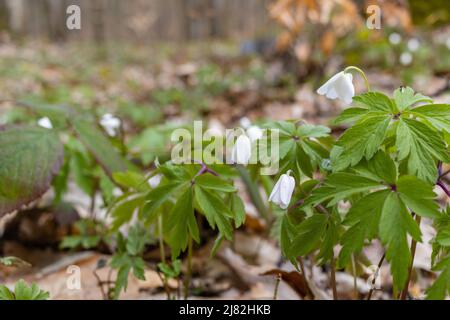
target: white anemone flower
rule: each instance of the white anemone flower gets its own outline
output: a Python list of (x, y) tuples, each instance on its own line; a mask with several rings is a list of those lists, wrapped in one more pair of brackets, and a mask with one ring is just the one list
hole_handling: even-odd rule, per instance
[(262, 138), (264, 133), (262, 129), (260, 127), (256, 126), (250, 126), (246, 131), (247, 134), (251, 141), (252, 142), (254, 142)]
[(270, 195), (269, 200), (280, 207), (280, 208), (285, 209), (289, 206), (291, 199), (295, 186), (295, 179), (290, 176), (290, 169), (286, 174), (282, 174), (277, 182), (274, 187)]
[(352, 74), (347, 72), (341, 71), (332, 77), (316, 91), (318, 94), (323, 95), (330, 99), (334, 99), (338, 98), (348, 104), (352, 103), (352, 99), (355, 94), (355, 90), (352, 82), (353, 78)]
[(232, 150), (231, 159), (232, 163), (238, 164), (247, 165), (251, 157), (251, 143), (250, 139), (247, 135), (243, 134), (237, 138)]
[(40, 126), (47, 129), (52, 129), (53, 127), (51, 120), (47, 117), (42, 117), (44, 118), (40, 118), (37, 123)]
[(105, 129), (108, 135), (112, 137), (116, 136), (118, 128), (120, 127), (121, 123), (120, 119), (108, 113), (102, 116), (99, 122), (101, 126)]
[(245, 129), (249, 128), (251, 126), (251, 122), (249, 118), (247, 117), (243, 117), (238, 121), (240, 122), (240, 126)]
[(413, 57), (411, 53), (409, 52), (403, 52), (400, 56), (400, 63), (405, 66), (411, 64), (413, 59)]
[(400, 43), (402, 39), (400, 34), (394, 32), (389, 35), (389, 42), (394, 45), (396, 45)]
[(420, 46), (420, 42), (417, 38), (413, 38), (408, 41), (407, 46), (410, 51), (414, 52), (418, 50)]

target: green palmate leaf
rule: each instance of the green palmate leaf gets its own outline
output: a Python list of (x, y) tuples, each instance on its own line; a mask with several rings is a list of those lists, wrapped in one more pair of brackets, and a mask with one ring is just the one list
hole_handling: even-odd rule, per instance
[(113, 222), (111, 227), (113, 231), (117, 231), (124, 223), (129, 222), (132, 218), (134, 212), (145, 203), (145, 194), (141, 193), (142, 194), (135, 194), (116, 204), (110, 211), (113, 218)]
[(427, 290), (427, 294), (426, 299), (429, 300), (441, 300), (445, 299), (447, 295), (450, 295), (450, 257), (446, 257), (439, 262), (439, 263), (432, 269), (436, 271), (441, 271), (441, 273), (430, 288)]
[(334, 249), (335, 245), (339, 243), (339, 234), (340, 218), (338, 213), (334, 210), (331, 216), (327, 221), (326, 231), (323, 238), (317, 258), (319, 262), (319, 264), (323, 264), (330, 261), (334, 258)]
[(327, 127), (321, 125), (303, 124), (297, 128), (297, 132), (298, 136), (306, 138), (317, 138), (326, 137), (330, 134), (330, 129)]
[(436, 195), (433, 191), (433, 186), (426, 183), (420, 180), (413, 176), (401, 176), (397, 182), (397, 190), (401, 199), (412, 211), (421, 216), (434, 218), (440, 216), (439, 207), (435, 201)]
[(187, 188), (178, 199), (170, 213), (168, 221), (168, 229), (170, 233), (169, 240), (172, 250), (172, 258), (175, 259), (179, 255), (181, 251), (186, 249), (190, 236), (197, 242), (200, 242), (199, 232), (194, 213), (193, 200), (193, 192), (192, 188)]
[(413, 105), (420, 102), (426, 102), (431, 103), (432, 99), (419, 93), (415, 94), (413, 89), (409, 87), (402, 87), (394, 91), (394, 100), (397, 106), (400, 111), (404, 110)]
[(379, 222), (384, 203), (390, 192), (389, 190), (383, 190), (369, 194), (362, 198), (354, 204), (346, 216), (343, 223), (351, 227), (344, 233), (341, 239), (342, 248), (339, 255), (338, 265), (341, 269), (350, 263), (351, 255), (359, 253), (363, 248), (365, 240), (374, 238), (377, 235)]
[(4, 266), (21, 268), (22, 267), (30, 267), (31, 265), (31, 264), (17, 257), (11, 256), (7, 256), (9, 257), (0, 257), (0, 265), (4, 265)]
[(411, 262), (411, 258), (407, 238), (407, 234), (417, 241), (421, 241), (421, 233), (418, 225), (410, 215), (404, 204), (396, 193), (392, 192), (387, 197), (384, 203), (380, 220), (379, 229), (380, 239), (386, 247), (386, 257), (390, 264), (395, 286), (397, 290), (403, 288), (407, 278), (408, 269)]
[(389, 97), (379, 92), (368, 92), (363, 94), (353, 97), (353, 105), (358, 107), (362, 107), (366, 109), (371, 112), (394, 113), (398, 112), (397, 106), (395, 104)]
[(204, 174), (195, 178), (195, 183), (204, 188), (218, 191), (227, 192), (235, 192), (237, 191), (235, 187), (228, 182), (216, 176), (209, 174)]
[(375, 115), (363, 119), (344, 133), (337, 142), (337, 145), (342, 148), (339, 154), (332, 164), (334, 171), (339, 171), (351, 166), (353, 166), (360, 162), (362, 158), (370, 159), (378, 150), (386, 135), (387, 129), (390, 122), (390, 117), (386, 115)]
[(72, 125), (79, 138), (86, 147), (93, 155), (96, 160), (111, 178), (114, 172), (126, 171), (129, 166), (129, 164), (116, 150), (112, 144), (98, 127), (90, 122), (82, 119), (74, 119)]
[(113, 178), (116, 183), (123, 187), (133, 189), (139, 191), (146, 191), (150, 189), (150, 187), (147, 182), (147, 178), (138, 172), (132, 171), (127, 171), (125, 172), (114, 172), (113, 174)]
[(110, 264), (112, 268), (118, 269), (118, 272), (115, 284), (114, 291), (114, 299), (118, 299), (119, 296), (122, 290), (126, 291), (128, 282), (128, 276), (130, 271), (133, 271), (133, 275), (137, 278), (141, 280), (145, 280), (145, 263), (141, 257), (136, 256), (132, 256), (127, 253), (116, 253), (112, 258)]
[(50, 186), (52, 179), (59, 169), (63, 161), (63, 147), (54, 131), (42, 128), (27, 127), (0, 128), (0, 157), (1, 161), (0, 170), (0, 216), (11, 211), (21, 208), (24, 205), (40, 197)]
[(23, 280), (19, 280), (16, 284), (13, 292), (9, 290), (6, 286), (0, 285), (0, 300), (47, 300), (49, 297), (49, 293), (42, 290), (34, 283), (30, 286)]
[(397, 179), (397, 168), (395, 163), (389, 155), (379, 150), (375, 155), (370, 161), (364, 161), (359, 165), (353, 168), (353, 171), (361, 175), (370, 179), (378, 181), (382, 183), (393, 185)]
[(362, 108), (348, 108), (343, 111), (333, 122), (335, 124), (340, 124), (353, 122), (358, 120), (364, 115), (368, 113), (368, 109)]
[(175, 191), (179, 191), (180, 189), (187, 188), (188, 184), (181, 182), (168, 183), (170, 184), (161, 185), (154, 189), (148, 192), (145, 197), (146, 202), (141, 211), (140, 216), (145, 220), (147, 224), (154, 222), (158, 215), (158, 209), (162, 204), (170, 199), (174, 195)]
[(326, 230), (328, 220), (328, 216), (324, 214), (314, 214), (301, 223), (297, 226), (295, 232), (295, 236), (292, 240), (288, 253), (289, 257), (296, 257), (305, 255), (309, 253), (316, 248), (321, 238)]
[(450, 133), (450, 104), (429, 104), (431, 105), (426, 105), (415, 108), (410, 111), (415, 116), (426, 121), (438, 130), (443, 131)]
[(289, 217), (286, 214), (282, 216), (280, 226), (280, 246), (283, 256), (290, 258), (294, 263), (295, 261), (295, 257), (290, 257), (290, 252), (289, 252), (291, 244), (291, 240), (295, 237), (296, 231), (294, 225), (289, 221)]
[(305, 205), (316, 205), (325, 201), (329, 201), (329, 206), (336, 204), (338, 201), (357, 193), (368, 191), (378, 187), (383, 187), (379, 181), (375, 180), (351, 173), (334, 173), (327, 178), (323, 186), (313, 191), (311, 197), (305, 201)]
[(224, 235), (227, 239), (231, 240), (233, 235), (233, 231), (232, 226), (229, 220), (229, 217), (234, 216), (229, 209), (224, 203), (222, 199), (216, 194), (202, 188), (198, 186), (195, 186), (195, 198), (201, 210), (204, 214), (212, 228), (218, 227), (220, 233)]
[(399, 152), (398, 155), (399, 160), (407, 160), (408, 170), (410, 174), (415, 175), (421, 179), (431, 183), (435, 182), (437, 178), (437, 161), (440, 160), (445, 162), (449, 161), (444, 140), (437, 132), (432, 130), (426, 125), (418, 121), (401, 117), (398, 124), (397, 131), (396, 146)]

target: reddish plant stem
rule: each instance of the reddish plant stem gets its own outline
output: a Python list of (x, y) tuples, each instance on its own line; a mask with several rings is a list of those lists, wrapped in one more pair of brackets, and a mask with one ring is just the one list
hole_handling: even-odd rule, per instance
[(437, 181), (436, 185), (437, 185), (445, 192), (448, 197), (450, 197), (450, 191), (446, 185), (441, 181)]
[(380, 260), (377, 267), (377, 271), (375, 272), (374, 277), (372, 281), (372, 286), (370, 290), (368, 295), (367, 300), (370, 300), (372, 296), (378, 275), (385, 258), (385, 254), (384, 253)]
[[(400, 300), (405, 300), (408, 293), (409, 285), (411, 279), (414, 261), (417, 244), (417, 243), (413, 238), (412, 240), (410, 249), (412, 258), (410, 266), (408, 271), (408, 275), (406, 283), (400, 295)], [(420, 215), (416, 215), (416, 221), (420, 226), (421, 219)]]
[(200, 164), (201, 166), (201, 168), (196, 175), (196, 177), (200, 175), (205, 173), (209, 173), (215, 176), (219, 176), (219, 174), (213, 170), (207, 167), (208, 166), (204, 163), (196, 160), (193, 162)]
[(331, 261), (331, 271), (330, 280), (332, 288), (333, 294), (333, 300), (338, 300), (338, 296), (336, 282), (336, 270), (334, 254)]

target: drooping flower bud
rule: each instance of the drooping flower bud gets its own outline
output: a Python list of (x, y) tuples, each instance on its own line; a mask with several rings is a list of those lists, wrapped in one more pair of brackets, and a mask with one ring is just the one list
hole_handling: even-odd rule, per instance
[(323, 95), (330, 99), (334, 99), (338, 98), (348, 104), (352, 103), (352, 99), (355, 94), (355, 90), (352, 81), (353, 77), (351, 73), (346, 72), (342, 71), (332, 77), (316, 91), (318, 94)]
[(262, 138), (263, 136), (263, 131), (260, 127), (253, 125), (248, 128), (246, 132), (251, 141), (252, 142), (256, 141)]
[(279, 208), (286, 209), (289, 205), (294, 190), (295, 184), (295, 179), (290, 176), (290, 169), (286, 174), (282, 174), (277, 182), (274, 187), (268, 200), (281, 207)]
[(52, 129), (53, 127), (53, 126), (50, 119), (47, 117), (42, 117), (44, 118), (40, 118), (37, 123), (38, 123), (38, 125), (44, 128), (48, 129)]
[(231, 159), (232, 163), (238, 164), (247, 165), (251, 157), (251, 142), (248, 136), (244, 134), (241, 134), (237, 139), (234, 145), (232, 150)]
[(109, 136), (114, 137), (117, 133), (118, 128), (120, 127), (121, 123), (120, 119), (108, 113), (102, 116), (99, 122), (100, 124), (106, 131)]

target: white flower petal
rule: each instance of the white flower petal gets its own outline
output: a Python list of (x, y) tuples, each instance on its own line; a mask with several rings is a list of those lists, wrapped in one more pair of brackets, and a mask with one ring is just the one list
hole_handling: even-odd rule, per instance
[(44, 118), (40, 118), (37, 123), (40, 126), (47, 129), (52, 129), (53, 127), (53, 126), (50, 119), (47, 117), (42, 117)]

